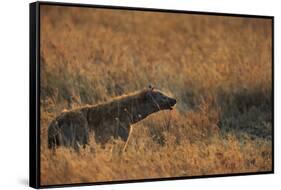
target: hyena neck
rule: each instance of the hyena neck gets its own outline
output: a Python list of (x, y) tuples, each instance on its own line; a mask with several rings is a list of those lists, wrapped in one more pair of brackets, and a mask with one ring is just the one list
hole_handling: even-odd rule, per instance
[(131, 123), (133, 124), (138, 122), (144, 119), (151, 114), (152, 114), (159, 111), (155, 105), (150, 105), (150, 104), (143, 101), (143, 97), (141, 96), (139, 96), (135, 98), (137, 99), (133, 99), (130, 104), (131, 104), (131, 106), (128, 110), (128, 113), (131, 117)]
[(133, 124), (145, 118), (149, 115), (157, 111), (154, 106), (152, 105), (148, 105), (145, 100), (146, 93), (147, 91), (145, 90), (141, 90), (143, 91), (138, 91), (125, 95), (115, 98), (108, 102), (100, 105), (107, 107), (106, 105), (110, 105), (109, 107), (113, 108), (111, 113), (121, 122), (125, 122), (128, 123)]

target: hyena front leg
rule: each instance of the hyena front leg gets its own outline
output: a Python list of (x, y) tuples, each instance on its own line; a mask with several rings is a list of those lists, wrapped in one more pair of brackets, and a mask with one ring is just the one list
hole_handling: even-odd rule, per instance
[(130, 126), (129, 129), (129, 134), (125, 144), (123, 148), (122, 152), (125, 152), (127, 148), (130, 138), (132, 135), (131, 136), (133, 129), (134, 128)]

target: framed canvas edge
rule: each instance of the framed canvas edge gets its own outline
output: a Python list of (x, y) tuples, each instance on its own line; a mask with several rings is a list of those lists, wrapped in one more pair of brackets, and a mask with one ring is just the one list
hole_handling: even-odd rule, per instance
[[(245, 176), (252, 175), (275, 174), (275, 169), (274, 164), (275, 160), (274, 133), (274, 109), (274, 36), (274, 16), (262, 15), (239, 14), (233, 13), (207, 12), (183, 10), (161, 9), (153, 8), (131, 7), (121, 6), (88, 4), (72, 3), (59, 2), (37, 1), (29, 4), (29, 57), (30, 61), (29, 68), (29, 138), (29, 186), (37, 189), (42, 188), (72, 187), (79, 186), (100, 185), (104, 185), (128, 183), (150, 182), (157, 181), (177, 180), (206, 178), (225, 177)], [(180, 13), (202, 15), (222, 16), (233, 17), (259, 18), (264, 19), (270, 19), (272, 22), (272, 85), (272, 168), (270, 171), (238, 173), (205, 175), (193, 176), (168, 177), (164, 178), (153, 178), (143, 179), (125, 180), (107, 181), (83, 183), (56, 184), (48, 185), (41, 185), (40, 182), (40, 6), (43, 5), (75, 7), (95, 8), (124, 10), (143, 11), (161, 12), (168, 13)]]
[(212, 178), (227, 177), (239, 177), (246, 176), (259, 175), (274, 174), (274, 171), (265, 171), (263, 172), (251, 172), (241, 173), (221, 174), (217, 174), (198, 176), (186, 176), (174, 177), (158, 178), (138, 179), (130, 180), (126, 180), (106, 181), (95, 182), (83, 183), (74, 183), (64, 184), (44, 185), (40, 185), (40, 189), (51, 188), (72, 187), (84, 186), (99, 185), (112, 185), (116, 184), (135, 183), (151, 182), (168, 181), (177, 180), (196, 179)]
[(46, 5), (61, 6), (87, 8), (94, 8), (113, 9), (124, 10), (143, 11), (161, 12), (170, 13), (183, 13), (201, 15), (205, 15), (222, 16), (239, 17), (258, 18), (270, 19), (274, 17), (275, 16), (267, 15), (263, 15), (245, 14), (233, 13), (229, 13), (202, 11), (192, 11), (188, 10), (172, 9), (151, 8), (145, 7), (132, 7), (126, 6), (106, 5), (91, 4), (77, 3), (68, 3), (62, 2), (40, 1), (36, 1), (41, 5)]
[(29, 17), (30, 26), (29, 35), (30, 40), (29, 43), (30, 52), (29, 81), (29, 128), (30, 126), (29, 133), (29, 185), (34, 188), (40, 188), (40, 98), (40, 75), (40, 62), (39, 64), (40, 58), (40, 54), (39, 47), (40, 49), (39, 29), (40, 23), (39, 25), (40, 20), (39, 11), (39, 2), (35, 2), (30, 4), (29, 9), (30, 14)]

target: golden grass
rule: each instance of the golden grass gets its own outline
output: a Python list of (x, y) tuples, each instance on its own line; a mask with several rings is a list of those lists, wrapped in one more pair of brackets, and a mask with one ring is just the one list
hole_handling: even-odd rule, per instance
[[(272, 117), (272, 62), (271, 20), (230, 17), (181, 14), (181, 15), (172, 14), (79, 8), (55, 7), (43, 6), (41, 12), (41, 179), (42, 185), (55, 184), (167, 177), (267, 171), (272, 170), (272, 149), (271, 145)], [(54, 155), (47, 147), (47, 127), (51, 120), (63, 110), (90, 104), (96, 104), (127, 93), (142, 89), (151, 83), (163, 91), (176, 97), (178, 103), (176, 109), (155, 114), (133, 126), (134, 130), (128, 144), (127, 151), (122, 153), (123, 141), (113, 140), (102, 149), (91, 137), (90, 145), (77, 154), (72, 150), (60, 147)]]

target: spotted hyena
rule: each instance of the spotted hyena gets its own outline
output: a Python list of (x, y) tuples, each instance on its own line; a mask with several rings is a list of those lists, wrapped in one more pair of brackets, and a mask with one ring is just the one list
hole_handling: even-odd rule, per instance
[(78, 151), (80, 145), (85, 146), (89, 141), (89, 133), (94, 131), (96, 142), (104, 144), (111, 138), (120, 138), (124, 141), (127, 141), (129, 135), (131, 130), (131, 125), (140, 121), (152, 114), (162, 110), (171, 110), (176, 103), (175, 99), (167, 96), (164, 93), (149, 86), (149, 88), (126, 95), (115, 98), (108, 102), (91, 106), (86, 106), (68, 111), (62, 113), (51, 122), (48, 128), (48, 148), (54, 148), (61, 145), (68, 147), (72, 147)]

